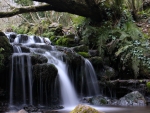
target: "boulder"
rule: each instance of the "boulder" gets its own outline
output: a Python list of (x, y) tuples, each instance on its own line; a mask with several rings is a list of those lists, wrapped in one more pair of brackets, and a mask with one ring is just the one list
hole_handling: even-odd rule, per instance
[(43, 64), (37, 64), (33, 66), (33, 76), (39, 80), (42, 79), (42, 81), (48, 80), (49, 82), (55, 80), (55, 78), (57, 75), (58, 71), (56, 67), (52, 64), (45, 63)]
[(137, 91), (135, 91), (130, 93), (129, 93), (123, 97), (119, 99), (118, 104), (118, 105), (125, 106), (146, 106), (146, 101), (143, 95)]
[(69, 113), (105, 113), (100, 111), (99, 111), (89, 106), (85, 105), (79, 105), (75, 107), (76, 108)]
[(21, 109), (21, 110), (16, 113), (29, 113), (25, 111), (26, 110)]
[(78, 46), (72, 47), (72, 51), (73, 50), (76, 52), (88, 52), (88, 46), (84, 45), (82, 45)]
[(32, 65), (38, 64), (47, 63), (48, 59), (44, 56), (39, 54), (31, 54), (31, 59)]
[(109, 80), (115, 77), (116, 76), (116, 72), (115, 71), (112, 67), (106, 66), (104, 66), (103, 71), (101, 73), (101, 79), (105, 80)]
[(106, 105), (108, 103), (106, 98), (100, 95), (98, 96), (96, 96), (92, 97), (91, 101), (90, 102), (91, 104), (99, 106), (102, 105)]

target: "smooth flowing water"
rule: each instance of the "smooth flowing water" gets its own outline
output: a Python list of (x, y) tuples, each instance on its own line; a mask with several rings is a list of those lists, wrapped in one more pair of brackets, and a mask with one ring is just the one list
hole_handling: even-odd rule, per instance
[(88, 59), (85, 59), (85, 76), (84, 80), (86, 81), (87, 91), (88, 91), (87, 96), (93, 96), (101, 94), (100, 93), (100, 89), (98, 85), (97, 77), (94, 69), (92, 65)]
[[(105, 113), (150, 113), (150, 106), (142, 107), (128, 107), (114, 106), (104, 106), (100, 107), (90, 106), (93, 107), (99, 111), (101, 111)], [(65, 109), (61, 110), (56, 111), (59, 113), (69, 113), (72, 109), (73, 111), (74, 107)], [(49, 113), (51, 112), (46, 112)]]
[(46, 52), (45, 55), (48, 59), (48, 63), (52, 63), (53, 64), (57, 67), (58, 71), (60, 85), (61, 95), (63, 101), (63, 105), (66, 106), (73, 106), (78, 104), (79, 102), (77, 96), (77, 95), (73, 86), (71, 83), (71, 81), (69, 79), (67, 71), (68, 73), (68, 71), (66, 67), (67, 65), (62, 61), (63, 59), (62, 60), (58, 59), (58, 56), (62, 55), (58, 53), (60, 52), (57, 52), (57, 56), (53, 56), (50, 52)]
[[(59, 81), (61, 95), (63, 103), (66, 109), (60, 110), (57, 112), (64, 113), (68, 113), (79, 103), (77, 95), (74, 86), (70, 80), (68, 73), (68, 67), (67, 63), (64, 62), (63, 57), (63, 53), (59, 51), (57, 51), (55, 47), (50, 45), (48, 45), (52, 43), (47, 39), (41, 38), (41, 37), (22, 35), (16, 35), (16, 38), (12, 39), (13, 38), (9, 39), (11, 34), (7, 34), (7, 36), (13, 46), (14, 50), (14, 52), (11, 58), (11, 64), (10, 85), (10, 105), (18, 105), (23, 104), (21, 105), (28, 104), (33, 105), (34, 103), (33, 90), (33, 81), (34, 83), (32, 70), (33, 66), (31, 60), (30, 53), (34, 54), (41, 55), (45, 56), (48, 60), (48, 63), (55, 65), (55, 66), (58, 70), (58, 76), (54, 82), (54, 87), (58, 86), (57, 82)], [(84, 75), (82, 78), (82, 83), (81, 88), (83, 91), (83, 88), (87, 87), (87, 96), (89, 96), (98, 95), (100, 89), (97, 82), (97, 78), (94, 70), (89, 60), (85, 59), (85, 63), (83, 71), (84, 71)], [(97, 107), (93, 106), (97, 109), (106, 113), (121, 113), (119, 112), (126, 113), (150, 113), (150, 107), (113, 107), (109, 106)], [(48, 91), (46, 87), (47, 82), (43, 83), (42, 80), (42, 76), (40, 76), (39, 86), (40, 92), (38, 95), (40, 96), (40, 102), (41, 106), (44, 101), (44, 97), (48, 102)], [(29, 52), (21, 50), (24, 46)], [(55, 90), (57, 90), (57, 88), (56, 88), (55, 87), (54, 92), (60, 92)], [(19, 95), (15, 95), (19, 93)]]
[[(76, 92), (68, 76), (67, 63), (66, 65), (64, 61), (63, 63), (62, 54), (62, 53), (56, 50), (55, 47), (54, 47), (50, 45), (46, 45), (51, 43), (47, 38), (43, 38), (34, 36), (20, 35), (16, 35), (16, 37), (14, 40), (10, 39), (10, 35), (12, 34), (7, 34), (7, 36), (12, 44), (14, 49), (14, 53), (12, 56), (11, 70), (10, 83), (10, 105), (14, 105), (18, 103), (18, 102), (24, 105), (24, 104), (28, 104), (33, 105), (33, 84), (32, 65), (31, 60), (30, 53), (37, 54), (45, 56), (48, 60), (47, 64), (48, 63), (56, 65), (55, 66), (58, 70), (58, 76), (60, 84), (61, 95), (64, 107), (65, 106), (73, 106), (78, 104), (79, 103)], [(38, 104), (42, 104), (43, 100), (43, 96), (45, 96), (47, 100), (47, 88), (46, 91), (44, 87), (45, 87), (41, 80), (43, 79), (40, 79), (40, 95), (39, 99), (41, 103)], [(21, 47), (25, 47), (29, 49), (30, 52), (25, 53), (27, 52), (22, 51)], [(20, 92), (21, 97), (16, 97), (14, 96), (16, 91)], [(47, 47), (49, 48), (51, 49), (47, 49)], [(44, 93), (45, 90), (45, 94)]]

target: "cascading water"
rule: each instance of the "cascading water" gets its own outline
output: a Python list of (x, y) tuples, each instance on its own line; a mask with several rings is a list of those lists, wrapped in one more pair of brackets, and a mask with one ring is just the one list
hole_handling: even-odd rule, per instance
[[(85, 62), (83, 66), (79, 65), (83, 68), (85, 69), (80, 69), (75, 71), (76, 75), (75, 73), (69, 69), (74, 70), (74, 65), (71, 69), (69, 64), (64, 60), (65, 52), (62, 52), (62, 50), (58, 51), (57, 50), (54, 46), (51, 46), (51, 42), (46, 38), (43, 38), (35, 36), (19, 35), (12, 33), (6, 33), (7, 36), (13, 46), (14, 50), (14, 52), (12, 56), (11, 68), (10, 83), (10, 105), (24, 104), (37, 105), (50, 105), (49, 102), (53, 100), (52, 96), (59, 95), (58, 93), (61, 93), (61, 98), (62, 102), (65, 107), (78, 105), (79, 101), (79, 100), (77, 96), (76, 91), (79, 93), (85, 92), (85, 96), (89, 96), (98, 95), (99, 93), (99, 89), (95, 72), (89, 60), (85, 59), (84, 59), (79, 56), (79, 60), (80, 58)], [(41, 74), (38, 75), (40, 75), (38, 80), (35, 79), (38, 78), (34, 75), (33, 71), (35, 66), (42, 65), (48, 65), (50, 64), (54, 65), (57, 68), (58, 72), (58, 77), (54, 78), (57, 80), (48, 81), (48, 78), (44, 79), (42, 73), (44, 73), (39, 70), (37, 71)], [(34, 61), (33, 56), (35, 57), (39, 56), (39, 57), (43, 56), (44, 57), (48, 60), (42, 64), (39, 62)], [(80, 88), (75, 86), (75, 83), (79, 85), (81, 90), (80, 91), (74, 88)], [(80, 83), (79, 83), (75, 81), (80, 81)], [(76, 79), (72, 79), (72, 77), (74, 78)], [(58, 89), (58, 85), (59, 83), (59, 87)], [(50, 76), (52, 75), (47, 75)], [(16, 95), (19, 94), (21, 95)]]
[(99, 87), (96, 74), (92, 65), (88, 59), (85, 59), (85, 79), (84, 79), (86, 83), (87, 88), (86, 86), (87, 90), (87, 95), (90, 96), (99, 95), (100, 94), (99, 89), (100, 91)]
[[(51, 48), (51, 50), (46, 50), (46, 46), (48, 46), (44, 43), (45, 41), (49, 43), (51, 42), (47, 39), (43, 39), (39, 37), (23, 35), (16, 35), (16, 37), (12, 43), (14, 49), (14, 53), (12, 56), (12, 61), (10, 83), (10, 105), (16, 104), (17, 103), (13, 101), (18, 99), (14, 97), (14, 94), (15, 90), (20, 91), (21, 91), (22, 96), (20, 97), (23, 99), (21, 103), (20, 101), (19, 103), (24, 104), (33, 104), (33, 99), (32, 95), (33, 90), (32, 87), (33, 82), (32, 77), (32, 67), (30, 53), (28, 53), (22, 52), (21, 48), (24, 47), (28, 48), (32, 54), (41, 54), (47, 58), (48, 60), (47, 64), (48, 63), (56, 65), (55, 66), (58, 70), (59, 79), (60, 83), (60, 88), (63, 102), (64, 106), (70, 106), (75, 105), (78, 103), (78, 99), (75, 91), (68, 77), (68, 75), (66, 65), (63, 61), (63, 59), (60, 59), (62, 54), (60, 53), (62, 52), (57, 52), (53, 51), (54, 46), (53, 48), (50, 44), (48, 48)], [(46, 97), (48, 96), (47, 94), (43, 94), (45, 92), (46, 93), (46, 90), (44, 90), (44, 83), (43, 85), (40, 78), (40, 102), (43, 103), (43, 95)], [(10, 34), (6, 34), (9, 39), (10, 41)], [(22, 86), (20, 89), (20, 85), (18, 84), (22, 84)], [(30, 95), (28, 96), (27, 97), (27, 92)], [(18, 66), (16, 67), (14, 69), (14, 66)], [(18, 87), (14, 85), (19, 85)], [(39, 48), (39, 47), (43, 47), (44, 48)], [(21, 100), (22, 99), (18, 100), (21, 101)], [(56, 54), (51, 54), (54, 53)], [(28, 81), (27, 79), (28, 77)], [(28, 85), (28, 89), (27, 87)]]

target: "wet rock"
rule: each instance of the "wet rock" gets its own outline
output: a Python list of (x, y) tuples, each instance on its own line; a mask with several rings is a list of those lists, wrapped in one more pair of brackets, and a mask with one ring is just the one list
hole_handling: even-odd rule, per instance
[(4, 59), (3, 58), (2, 64), (3, 62), (5, 66), (6, 64), (4, 63), (8, 63), (9, 59), (9, 57), (13, 51), (13, 49), (11, 45), (10, 45), (8, 40), (6, 36), (3, 32), (0, 31), (0, 48), (3, 48), (3, 52), (2, 50), (1, 53)]
[(30, 49), (26, 47), (22, 46), (21, 47), (22, 52), (29, 53), (30, 51)]
[(96, 57), (92, 57), (89, 59), (90, 61), (94, 67), (95, 68), (99, 70), (100, 70), (101, 67), (103, 67), (103, 59), (101, 57), (95, 56)]
[(9, 32), (5, 34), (8, 36), (9, 36), (9, 40), (11, 43), (14, 42), (15, 38), (16, 38), (17, 34), (13, 32)]
[(89, 53), (92, 57), (96, 56), (100, 55), (99, 54), (98, 50), (89, 50)]
[(105, 113), (100, 111), (99, 111), (89, 106), (85, 105), (79, 105), (75, 107), (76, 108), (69, 113)]
[(32, 54), (31, 57), (31, 61), (33, 65), (38, 64), (47, 63), (48, 60), (45, 56), (37, 54)]
[(88, 52), (88, 46), (82, 45), (78, 46), (77, 46), (70, 48), (76, 52)]
[[(30, 106), (24, 106), (24, 110), (23, 111), (25, 110), (26, 111), (29, 113), (32, 112), (37, 112), (38, 110), (38, 108), (32, 105), (28, 105)], [(22, 113), (21, 111), (20, 113)], [(25, 112), (25, 113), (26, 113), (27, 112)], [(23, 113), (24, 113), (24, 112), (23, 112)]]
[(105, 65), (102, 73), (101, 71), (101, 78), (104, 80), (109, 80), (115, 77), (116, 76), (115, 71), (112, 67), (106, 66)]
[(58, 71), (56, 67), (52, 64), (45, 63), (43, 64), (37, 64), (33, 66), (33, 76), (37, 78), (38, 79), (40, 79), (44, 81), (45, 80), (49, 81), (49, 82), (54, 80), (57, 75)]
[(101, 105), (106, 105), (108, 103), (106, 98), (100, 95), (99, 96), (95, 96), (92, 98), (91, 99), (90, 103), (94, 105), (100, 106)]
[(21, 109), (21, 110), (16, 113), (29, 113), (25, 111), (26, 110)]
[(146, 101), (143, 95), (137, 91), (133, 91), (135, 92), (132, 92), (119, 99), (118, 104), (118, 105), (125, 106), (145, 106), (146, 105)]

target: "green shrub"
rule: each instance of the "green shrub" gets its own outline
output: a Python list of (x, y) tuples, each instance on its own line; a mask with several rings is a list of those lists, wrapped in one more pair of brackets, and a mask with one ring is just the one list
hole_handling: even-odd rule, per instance
[(147, 82), (146, 85), (148, 92), (150, 92), (150, 82)]

